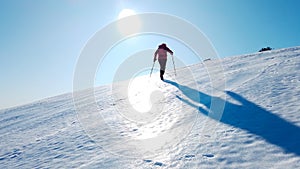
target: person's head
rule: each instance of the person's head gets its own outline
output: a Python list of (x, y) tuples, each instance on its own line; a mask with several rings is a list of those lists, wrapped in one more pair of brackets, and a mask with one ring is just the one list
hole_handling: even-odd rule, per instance
[(159, 44), (159, 48), (166, 48), (168, 46), (164, 43), (163, 42), (160, 46)]

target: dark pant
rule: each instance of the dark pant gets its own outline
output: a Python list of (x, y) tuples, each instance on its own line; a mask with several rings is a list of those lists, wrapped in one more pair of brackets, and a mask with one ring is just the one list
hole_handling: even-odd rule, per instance
[(160, 70), (160, 76), (161, 80), (164, 80), (163, 76), (165, 72), (164, 70)]
[(167, 59), (158, 59), (158, 61), (160, 65), (160, 70), (161, 70), (165, 71), (166, 67), (166, 65)]
[(166, 65), (167, 59), (158, 59), (158, 61), (160, 65), (160, 76), (161, 80), (164, 80), (163, 76), (165, 72)]

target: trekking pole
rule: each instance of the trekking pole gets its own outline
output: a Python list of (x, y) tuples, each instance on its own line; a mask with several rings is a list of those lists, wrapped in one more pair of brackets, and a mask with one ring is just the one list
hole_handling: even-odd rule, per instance
[(155, 62), (154, 60), (152, 67), (150, 74), (150, 78), (151, 77), (151, 73), (152, 74)]
[(174, 58), (172, 54), (172, 58), (174, 69), (175, 75), (176, 77), (176, 70), (174, 60)]

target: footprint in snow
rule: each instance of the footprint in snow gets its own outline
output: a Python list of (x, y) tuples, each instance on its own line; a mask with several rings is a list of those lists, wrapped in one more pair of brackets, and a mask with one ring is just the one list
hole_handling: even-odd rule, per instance
[(163, 163), (161, 162), (155, 162), (154, 165), (159, 166), (163, 166)]
[(203, 154), (202, 156), (211, 158), (215, 156), (212, 154)]
[(228, 130), (224, 131), (226, 132), (234, 132), (234, 130), (232, 129)]
[(191, 154), (189, 155), (185, 155), (185, 159), (191, 159), (195, 157), (195, 155)]

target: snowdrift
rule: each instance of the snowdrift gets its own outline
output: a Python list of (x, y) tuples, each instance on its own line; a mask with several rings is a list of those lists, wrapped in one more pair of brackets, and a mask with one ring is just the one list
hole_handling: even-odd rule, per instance
[[(153, 74), (151, 78), (145, 76), (89, 90), (61, 95), (29, 104), (0, 111), (0, 168), (300, 168), (300, 148), (299, 144), (300, 136), (300, 47), (289, 48), (231, 57), (220, 60), (208, 60), (202, 63), (178, 69), (176, 78), (172, 71), (168, 71), (165, 82), (160, 81), (158, 74)], [(223, 69), (214, 69), (216, 62), (221, 63)], [(227, 85), (223, 85), (222, 77)]]

